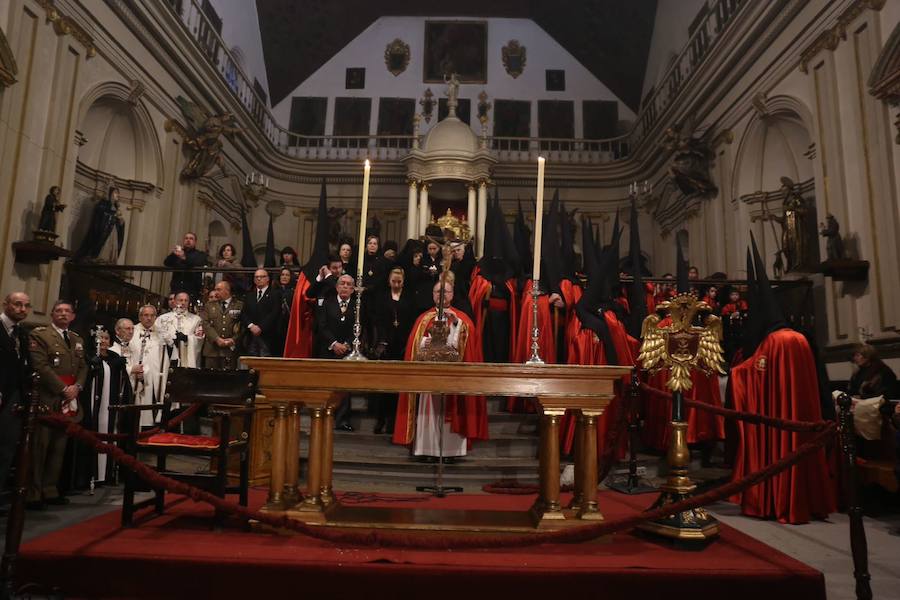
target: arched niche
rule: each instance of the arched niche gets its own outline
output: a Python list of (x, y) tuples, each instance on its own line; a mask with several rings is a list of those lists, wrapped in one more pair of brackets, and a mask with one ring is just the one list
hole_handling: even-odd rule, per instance
[(78, 247), (87, 231), (94, 203), (98, 197), (104, 196), (109, 185), (115, 184), (119, 188), (120, 204), (126, 223), (126, 248), (121, 258), (136, 250), (135, 241), (130, 242), (130, 218), (125, 209), (141, 211), (161, 191), (164, 174), (161, 150), (157, 133), (149, 113), (139, 98), (135, 97), (134, 88), (115, 82), (105, 82), (94, 87), (85, 94), (80, 103), (77, 129), (81, 140), (77, 158), (75, 192), (71, 202), (69, 233), (74, 247)]
[(739, 146), (733, 182), (733, 197), (739, 197), (758, 192), (777, 190), (781, 187), (781, 177), (788, 177), (795, 182), (805, 182), (814, 177), (813, 164), (809, 157), (812, 146), (808, 112), (802, 104), (794, 99), (782, 96), (768, 100), (763, 112), (756, 115), (749, 124)]

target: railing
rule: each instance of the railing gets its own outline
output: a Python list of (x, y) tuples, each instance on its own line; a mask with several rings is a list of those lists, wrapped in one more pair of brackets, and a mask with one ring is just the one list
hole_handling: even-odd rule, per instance
[(751, 4), (746, 0), (708, 0), (705, 15), (697, 25), (687, 44), (681, 51), (658, 84), (643, 102), (635, 126), (629, 135), (632, 147), (636, 147), (652, 130), (661, 116), (681, 92), (690, 78), (710, 53), (721, 35), (733, 21), (743, 6)]
[[(748, 0), (709, 0), (706, 11), (686, 45), (658, 84), (644, 101), (633, 129), (625, 136), (601, 140), (499, 137), (490, 137), (488, 145), (496, 154), (498, 159), (505, 162), (529, 162), (536, 159), (538, 151), (552, 153), (550, 159), (560, 162), (598, 164), (621, 160), (647, 136), (662, 115), (684, 88), (686, 83), (715, 46), (721, 34), (733, 21)], [(303, 159), (332, 160), (358, 160), (364, 158), (395, 160), (404, 157), (413, 146), (413, 136), (391, 135), (338, 136), (332, 135), (308, 136), (289, 131), (278, 124), (269, 109), (267, 102), (260, 97), (248, 76), (233, 57), (226, 44), (195, 0), (166, 0), (167, 4), (178, 17), (188, 32), (265, 135), (275, 147), (288, 155)]]

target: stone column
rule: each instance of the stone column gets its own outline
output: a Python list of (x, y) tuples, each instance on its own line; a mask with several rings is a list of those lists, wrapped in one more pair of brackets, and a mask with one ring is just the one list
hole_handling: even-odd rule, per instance
[(419, 229), (420, 235), (424, 235), (431, 216), (430, 213), (430, 207), (428, 199), (428, 190), (429, 184), (422, 182), (420, 191), (419, 214)]
[(487, 180), (479, 181), (478, 196), (477, 217), (476, 252), (479, 259), (483, 254), (486, 218), (487, 210)]
[(408, 200), (407, 233), (407, 239), (415, 239), (420, 233), (418, 230), (418, 214), (417, 210), (418, 182), (411, 178), (408, 182), (409, 189)]
[[(476, 188), (475, 183), (471, 182), (467, 184), (467, 197), (468, 201), (467, 206), (467, 221), (472, 235), (476, 234), (477, 222), (476, 199)], [(480, 243), (477, 239), (475, 243)]]

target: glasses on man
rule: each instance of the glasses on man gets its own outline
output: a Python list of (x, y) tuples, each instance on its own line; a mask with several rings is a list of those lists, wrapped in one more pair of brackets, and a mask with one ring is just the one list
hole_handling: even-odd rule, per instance
[(268, 275), (255, 275), (254, 278), (257, 279), (268, 279)]

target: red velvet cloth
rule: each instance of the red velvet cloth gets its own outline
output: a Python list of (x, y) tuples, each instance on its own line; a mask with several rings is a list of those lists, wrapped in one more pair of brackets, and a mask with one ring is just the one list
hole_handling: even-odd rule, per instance
[(190, 448), (198, 448), (213, 449), (219, 447), (219, 439), (214, 437), (197, 435), (186, 435), (175, 433), (166, 432), (153, 435), (145, 439), (139, 439), (137, 444), (148, 446), (176, 446)]
[[(568, 353), (568, 363), (579, 365), (609, 365), (607, 353), (602, 342), (593, 330), (583, 328), (577, 316), (573, 316), (566, 334), (569, 340)], [(604, 311), (603, 315), (615, 348), (618, 365), (633, 366), (636, 361), (639, 342), (628, 335), (623, 325), (618, 320), (613, 311)], [(597, 444), (598, 456), (603, 454), (603, 442), (606, 438), (611, 424), (615, 421), (616, 415), (622, 404), (622, 394), (630, 381), (630, 377), (623, 377), (622, 385), (618, 387), (616, 395), (602, 415), (597, 420)], [(560, 439), (562, 454), (569, 454), (573, 451), (576, 421), (576, 414), (568, 410), (560, 422)], [(627, 449), (627, 436), (620, 436), (616, 458), (623, 458)]]
[[(726, 597), (730, 600), (825, 600), (824, 576), (820, 572), (724, 524), (715, 543), (692, 553), (628, 532), (617, 534), (607, 543), (545, 544), (522, 548), (450, 551), (351, 546), (297, 535), (281, 535), (246, 530), (230, 523), (219, 532), (209, 528), (213, 508), (180, 499), (167, 502), (165, 514), (142, 521), (135, 528), (120, 528), (120, 513), (115, 510), (25, 542), (16, 565), (17, 580), (58, 587), (74, 598), (158, 598), (166, 600), (208, 598), (273, 598), (285, 596), (285, 590), (302, 588), (304, 595), (348, 598), (352, 597), (444, 600), (481, 597), (512, 598), (556, 597), (562, 589), (571, 597), (596, 597), (602, 588), (604, 600), (654, 598), (689, 600), (704, 597)], [(386, 497), (370, 506), (463, 510), (527, 510), (536, 496), (499, 496), (467, 494), (437, 498), (411, 495)], [(653, 498), (600, 492), (598, 502), (606, 519), (615, 519), (641, 512)], [(253, 489), (250, 495), (251, 508), (266, 503), (266, 491)]]
[[(822, 417), (819, 401), (817, 372), (814, 357), (807, 341), (803, 335), (790, 329), (782, 329), (768, 335), (753, 355), (733, 368), (731, 374), (732, 391), (735, 409), (779, 418), (810, 421), (820, 421)], [(790, 469), (732, 498), (733, 502), (740, 503), (742, 514), (765, 518), (774, 518), (784, 523), (805, 523), (814, 518), (824, 518), (836, 510), (836, 477), (830, 472), (824, 449)], [(782, 431), (767, 427), (738, 422), (737, 427), (739, 438), (732, 479), (739, 479), (791, 452), (815, 434)]]
[(312, 303), (316, 300), (307, 298), (306, 293), (311, 285), (305, 274), (301, 272), (296, 283), (290, 317), (286, 336), (284, 354), (284, 358), (312, 358), (314, 308)]
[[(486, 398), (482, 396), (466, 396), (446, 395), (445, 400), (445, 416), (454, 432), (468, 439), (470, 445), (473, 440), (489, 440)], [(401, 393), (399, 397), (392, 440), (394, 444), (407, 445), (412, 443), (415, 433), (416, 406), (417, 394)], [(464, 344), (461, 336), (460, 340), (463, 362), (483, 362), (482, 345), (475, 326), (471, 319), (461, 311), (455, 310), (454, 315), (463, 322), (468, 332)], [(432, 308), (418, 317), (411, 331), (403, 360), (412, 361), (422, 338), (429, 329), (437, 314), (437, 309)]]

